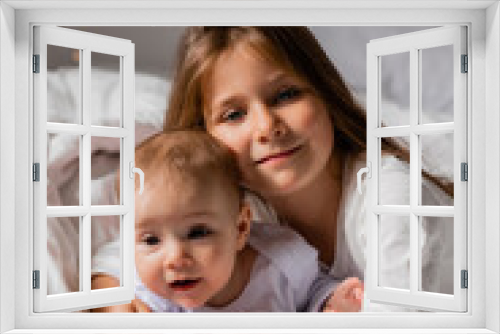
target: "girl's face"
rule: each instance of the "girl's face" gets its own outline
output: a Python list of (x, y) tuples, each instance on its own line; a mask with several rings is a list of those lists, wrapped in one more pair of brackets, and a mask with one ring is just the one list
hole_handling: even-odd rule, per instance
[(229, 147), (236, 154), (246, 186), (265, 196), (280, 196), (296, 191), (309, 184), (324, 171), (333, 150), (333, 137), (332, 124), (326, 108), (309, 84), (261, 57), (247, 46), (242, 44), (222, 54), (217, 60), (209, 78), (205, 83), (205, 118), (209, 133)]

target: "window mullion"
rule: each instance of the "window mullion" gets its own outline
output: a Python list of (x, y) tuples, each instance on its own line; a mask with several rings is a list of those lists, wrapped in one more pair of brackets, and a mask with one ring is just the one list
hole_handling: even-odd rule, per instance
[[(121, 253), (123, 278), (122, 285), (127, 288), (130, 288), (133, 294), (134, 288), (134, 261), (135, 255), (134, 251), (135, 247), (134, 240), (134, 214), (135, 182), (129, 178), (129, 164), (135, 160), (135, 134), (133, 130), (135, 126), (135, 110), (133, 107), (135, 104), (135, 98), (133, 94), (122, 94), (121, 108), (122, 118), (122, 127), (129, 132), (122, 140), (121, 145), (123, 153), (121, 163), (123, 198), (123, 204), (127, 209), (127, 214), (121, 216), (121, 232), (123, 239)], [(123, 56), (120, 61), (121, 73), (121, 88), (123, 92), (135, 90), (133, 76), (135, 64), (135, 56), (133, 52)], [(130, 49), (135, 50), (133, 44)]]
[[(410, 50), (410, 141), (410, 207), (413, 208), (418, 205), (420, 196), (419, 185), (420, 164), (419, 161), (420, 152), (419, 145), (419, 137), (414, 131), (418, 124), (419, 105), (420, 103), (419, 97), (421, 89), (419, 82), (419, 50), (414, 48)], [(419, 274), (420, 263), (419, 248), (419, 233), (418, 229), (419, 225), (419, 217), (411, 210), (409, 219), (410, 225), (410, 291), (414, 293), (418, 291), (420, 279)]]
[[(90, 293), (91, 289), (91, 215), (89, 210), (83, 217), (81, 221), (80, 248), (80, 258), (82, 262), (80, 266), (80, 281), (83, 285), (82, 292)], [(81, 76), (82, 107), (81, 114), (83, 127), (90, 129), (91, 123), (91, 51), (88, 47), (82, 50), (82, 62), (81, 71), (83, 72)], [(82, 185), (82, 203), (85, 208), (90, 208), (91, 204), (91, 132), (87, 131), (83, 136), (82, 141), (82, 150), (80, 159), (82, 175), (81, 179)]]
[[(47, 254), (47, 223), (46, 219), (47, 205), (47, 134), (46, 130), (47, 118), (47, 70), (47, 46), (43, 37), (36, 31), (36, 35), (34, 48), (34, 52), (40, 54), (40, 72), (33, 77), (34, 83), (34, 106), (36, 106), (36, 112), (34, 112), (34, 122), (33, 161), (40, 163), (40, 181), (33, 184), (33, 189), (34, 195), (33, 202), (34, 206), (33, 225), (35, 235), (39, 237), (34, 244), (33, 258), (35, 265), (33, 269), (40, 270), (40, 282), (47, 282), (47, 265), (48, 261)], [(34, 299), (35, 308), (43, 308), (44, 298), (47, 294), (47, 284), (40, 284), (40, 288), (35, 290)]]

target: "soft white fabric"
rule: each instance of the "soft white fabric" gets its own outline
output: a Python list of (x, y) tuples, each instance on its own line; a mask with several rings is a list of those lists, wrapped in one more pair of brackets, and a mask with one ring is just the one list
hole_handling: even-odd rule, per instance
[[(48, 219), (47, 223), (48, 279), (48, 294), (55, 294), (79, 291), (79, 246), (80, 235), (78, 218), (57, 217)], [(77, 136), (59, 135), (49, 134), (47, 138), (47, 205), (55, 206), (79, 205), (80, 182), (79, 167), (80, 144)], [(143, 73), (136, 73), (136, 95), (135, 104), (136, 110), (135, 139), (138, 144), (152, 134), (161, 130), (165, 113), (167, 97), (170, 89), (170, 83), (163, 78), (153, 76)], [(92, 204), (116, 204), (114, 178), (119, 162), (120, 140), (93, 136), (91, 144), (92, 181), (91, 186)], [(52, 122), (70, 123), (75, 121), (78, 102), (79, 72), (78, 68), (67, 68), (47, 73), (47, 102), (48, 120)], [(115, 126), (120, 123), (113, 110), (117, 110), (120, 102), (119, 97), (120, 87), (117, 74), (105, 69), (94, 68), (92, 74), (92, 125)], [(109, 216), (107, 217), (94, 217), (92, 227), (92, 255), (103, 245), (117, 238), (119, 233), (119, 217)]]
[[(253, 223), (247, 243), (256, 250), (258, 255), (253, 266), (248, 284), (238, 298), (224, 307), (213, 307), (205, 306), (194, 309), (186, 309), (157, 295), (146, 287), (136, 272), (136, 297), (143, 301), (154, 312), (279, 312), (318, 311), (337, 285), (332, 275), (320, 272), (317, 251), (295, 232), (289, 228), (277, 224)], [(120, 246), (119, 242), (112, 242), (101, 248), (93, 263), (93, 274), (102, 273), (119, 277), (119, 263), (116, 259)]]

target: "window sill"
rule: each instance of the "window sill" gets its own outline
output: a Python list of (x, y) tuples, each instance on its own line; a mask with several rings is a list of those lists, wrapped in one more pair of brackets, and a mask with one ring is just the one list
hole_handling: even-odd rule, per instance
[[(83, 329), (76, 329), (72, 330), (62, 329), (18, 329), (6, 332), (3, 334), (83, 334), (161, 334), (167, 334), (171, 333), (180, 334), (195, 334), (199, 333), (207, 334), (211, 333), (224, 334), (235, 334), (235, 331), (239, 333), (255, 333), (255, 329), (243, 329), (239, 330), (231, 329), (158, 329), (151, 330), (131, 329), (108, 329), (104, 330), (96, 329), (87, 330)], [(302, 334), (306, 333), (317, 334), (335, 334), (335, 333), (350, 334), (378, 333), (391, 334), (481, 334), (496, 333), (486, 329), (395, 329), (385, 329), (379, 328), (377, 329), (311, 329), (306, 331), (303, 329), (275, 329), (263, 330), (259, 329), (259, 334)]]

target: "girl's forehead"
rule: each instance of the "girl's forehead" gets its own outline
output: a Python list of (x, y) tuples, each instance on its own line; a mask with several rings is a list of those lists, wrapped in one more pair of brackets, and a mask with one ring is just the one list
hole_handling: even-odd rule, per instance
[(259, 42), (251, 41), (242, 41), (225, 50), (220, 54), (218, 58), (228, 57), (236, 53), (243, 55), (247, 58), (264, 64), (269, 67), (274, 68), (279, 71), (287, 72), (288, 74), (295, 75), (293, 68), (288, 58), (284, 55), (280, 54), (278, 50), (267, 42), (257, 41)]
[[(240, 66), (250, 65), (250, 62), (263, 64), (266, 69), (266, 76), (261, 79), (270, 81), (278, 77), (289, 77), (298, 79), (304, 81), (301, 76), (293, 67), (289, 61), (279, 56), (274, 50), (265, 48), (264, 46), (241, 42), (233, 47), (226, 49), (212, 59), (203, 76), (201, 81), (202, 97), (205, 102), (211, 102), (214, 96), (213, 91), (215, 78), (219, 79), (227, 77), (230, 64), (228, 63), (236, 60), (237, 67)], [(239, 80), (245, 80), (245, 76), (241, 76)]]

